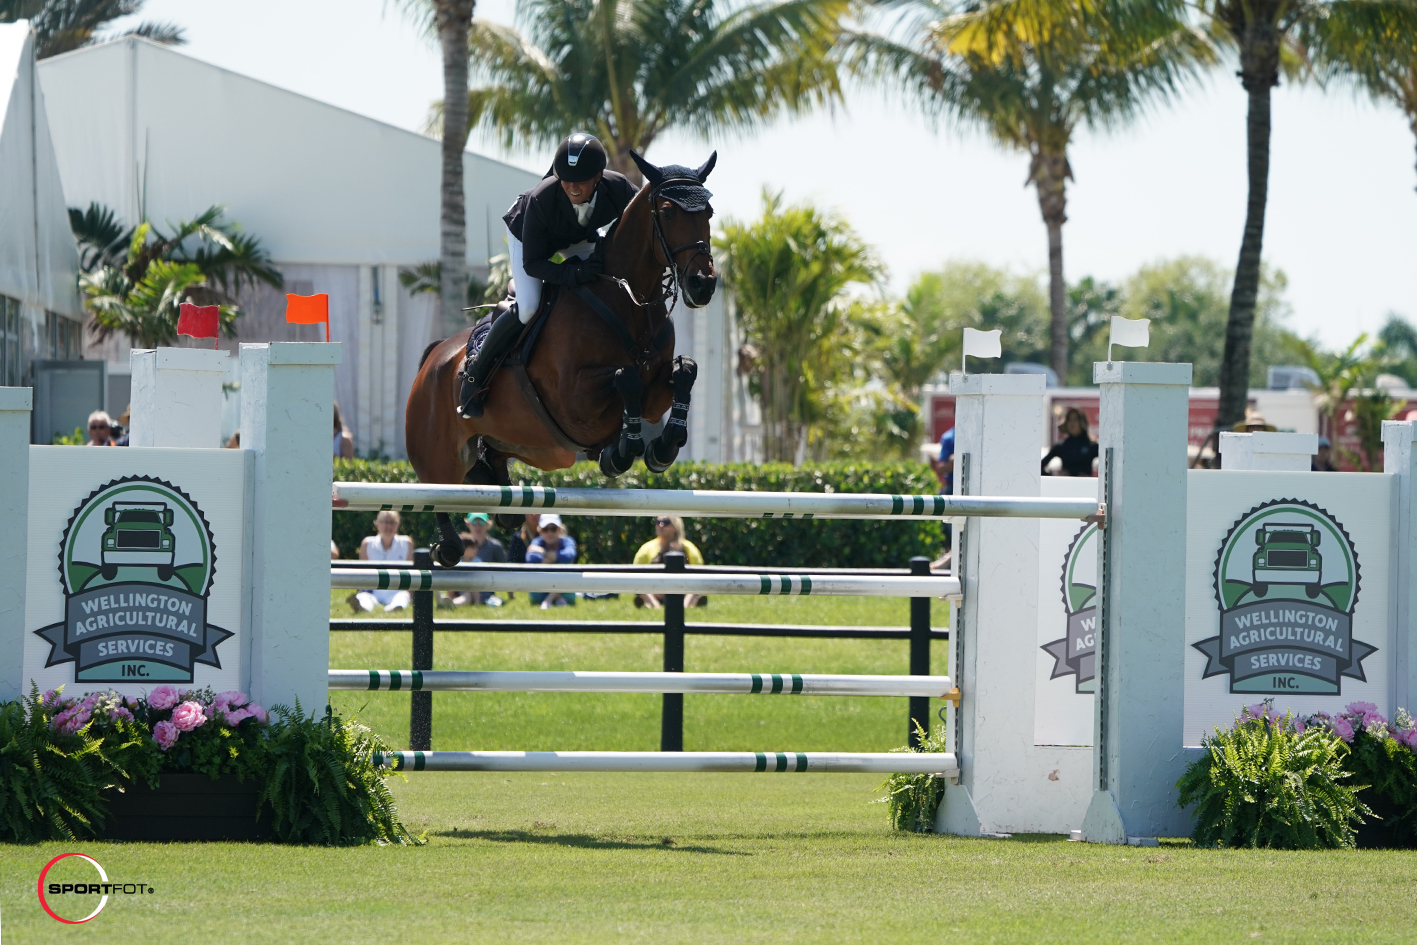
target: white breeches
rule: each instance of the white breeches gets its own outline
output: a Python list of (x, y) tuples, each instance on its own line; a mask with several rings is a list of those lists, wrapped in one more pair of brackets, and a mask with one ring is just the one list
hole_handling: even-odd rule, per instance
[[(520, 321), (524, 324), (528, 323), (540, 306), (542, 286), (541, 280), (528, 274), (524, 268), (522, 243), (508, 229), (507, 234), (510, 266), (515, 287)], [(581, 242), (561, 250), (560, 254), (565, 260), (574, 257), (584, 259), (589, 257), (596, 245), (591, 242)]]

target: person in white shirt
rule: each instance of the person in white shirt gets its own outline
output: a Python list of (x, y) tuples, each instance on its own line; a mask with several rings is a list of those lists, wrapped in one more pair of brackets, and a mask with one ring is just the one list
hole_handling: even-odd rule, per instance
[[(413, 542), (410, 536), (398, 534), (401, 522), (398, 512), (383, 510), (378, 513), (375, 520), (376, 534), (362, 540), (359, 550), (359, 559), (369, 561), (385, 561), (412, 564)], [(407, 590), (360, 590), (349, 598), (349, 603), (357, 610), (372, 612), (376, 605), (383, 605), (385, 612), (395, 611), (410, 606), (411, 596)]]

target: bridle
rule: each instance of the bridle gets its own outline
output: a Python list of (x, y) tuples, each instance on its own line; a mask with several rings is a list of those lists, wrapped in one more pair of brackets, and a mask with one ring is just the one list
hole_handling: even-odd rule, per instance
[[(626, 293), (632, 304), (641, 309), (645, 309), (668, 302), (664, 318), (669, 318), (678, 301), (681, 288), (682, 272), (700, 255), (711, 255), (711, 243), (703, 240), (687, 243), (671, 249), (664, 234), (657, 199), (661, 190), (668, 185), (675, 183), (686, 183), (702, 187), (702, 182), (695, 177), (680, 176), (664, 179), (650, 190), (650, 201), (654, 238), (667, 262), (661, 277), (660, 292), (656, 297), (640, 301), (624, 278), (610, 276)], [(695, 251), (680, 266), (675, 261), (678, 254), (691, 249)]]

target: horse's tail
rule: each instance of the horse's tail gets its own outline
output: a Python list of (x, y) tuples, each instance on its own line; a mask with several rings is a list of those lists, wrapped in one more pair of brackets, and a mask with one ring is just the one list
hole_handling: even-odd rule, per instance
[(420, 358), (419, 364), (419, 368), (421, 368), (435, 348), (442, 344), (445, 339), (440, 339), (432, 342), (426, 347)]

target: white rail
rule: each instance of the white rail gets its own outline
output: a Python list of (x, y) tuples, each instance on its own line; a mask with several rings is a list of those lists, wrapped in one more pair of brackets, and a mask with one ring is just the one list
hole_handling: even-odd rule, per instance
[(979, 497), (963, 496), (637, 489), (631, 490), (610, 489), (335, 482), (334, 508), (358, 511), (391, 509), (403, 512), (488, 512), (543, 509), (561, 513), (607, 516), (647, 516), (667, 513), (694, 516), (798, 519), (933, 519), (968, 516), (1081, 519), (1097, 514), (1098, 503), (1092, 499), (1039, 497)]
[(564, 569), (527, 571), (462, 569), (426, 570), (407, 568), (331, 568), (331, 587), (341, 589), (376, 589), (588, 593), (630, 593), (722, 595), (929, 597), (959, 598), (961, 594), (958, 578), (942, 575), (839, 575), (768, 573), (579, 572), (569, 565)]
[(528, 671), (329, 670), (330, 690), (632, 693), (689, 693), (866, 696), (948, 698), (953, 684), (948, 676), (640, 672)]
[(404, 771), (497, 771), (693, 772), (902, 773), (934, 773), (950, 776), (959, 772), (954, 753), (904, 752), (872, 753), (812, 752), (614, 752), (583, 751), (567, 752), (465, 751), (403, 751), (375, 755), (375, 762)]

